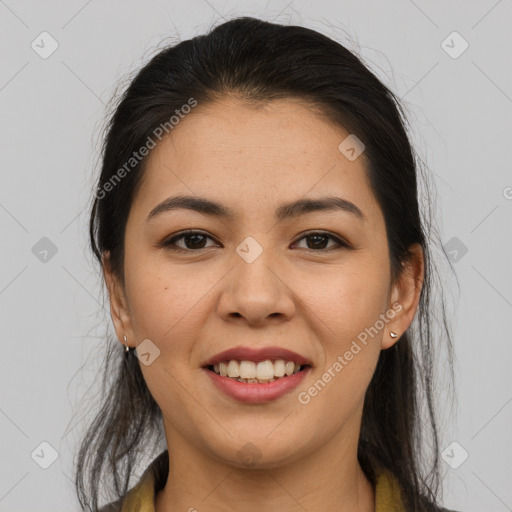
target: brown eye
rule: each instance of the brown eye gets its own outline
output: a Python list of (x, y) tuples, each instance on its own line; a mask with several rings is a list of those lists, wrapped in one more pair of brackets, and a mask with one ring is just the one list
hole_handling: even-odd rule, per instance
[[(206, 240), (209, 239), (213, 240), (211, 237), (199, 231), (194, 231), (190, 230), (192, 231), (183, 232), (180, 234), (173, 237), (162, 243), (162, 246), (180, 252), (191, 252), (202, 249), (207, 248), (205, 245)], [(179, 246), (176, 242), (183, 240), (184, 246)], [(175, 249), (171, 246), (176, 246), (179, 248)]]
[[(161, 243), (161, 246), (177, 252), (194, 252), (211, 247), (205, 245), (208, 239), (213, 240), (213, 238), (200, 231), (189, 230), (181, 233)], [(328, 252), (335, 249), (345, 247), (349, 247), (349, 245), (341, 240), (337, 237), (328, 233), (320, 232), (313, 232), (307, 234), (294, 243), (295, 246), (300, 240), (307, 240), (307, 247), (301, 247), (316, 252)], [(336, 245), (330, 248), (327, 248), (329, 241), (334, 241)], [(183, 242), (183, 245), (178, 245), (178, 242)]]
[(312, 232), (304, 236), (298, 240), (308, 240), (309, 242), (305, 248), (315, 251), (328, 251), (333, 249), (326, 249), (326, 246), (329, 240), (333, 241), (340, 247), (348, 247), (348, 245), (339, 239), (339, 238), (327, 233), (319, 232)]

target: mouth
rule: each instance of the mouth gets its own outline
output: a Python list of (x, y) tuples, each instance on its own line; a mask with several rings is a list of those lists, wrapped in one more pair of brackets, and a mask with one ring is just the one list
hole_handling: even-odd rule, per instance
[(269, 402), (280, 398), (291, 393), (298, 385), (306, 379), (312, 368), (312, 361), (297, 353), (282, 347), (272, 346), (257, 348), (249, 346), (239, 346), (223, 351), (203, 362), (202, 369), (209, 378), (211, 383), (224, 394), (237, 401), (256, 404)]
[(236, 360), (232, 359), (204, 366), (205, 369), (218, 375), (238, 382), (252, 384), (265, 384), (288, 378), (293, 375), (304, 371), (312, 367), (308, 364), (300, 364), (292, 360), (276, 359), (267, 359), (262, 361), (256, 362), (248, 360)]

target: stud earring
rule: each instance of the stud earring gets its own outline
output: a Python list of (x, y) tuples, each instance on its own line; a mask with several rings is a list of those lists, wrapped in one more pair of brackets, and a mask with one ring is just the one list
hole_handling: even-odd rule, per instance
[(398, 336), (398, 334), (392, 331), (390, 331), (390, 334), (391, 338), (396, 339)]
[(123, 337), (124, 338), (125, 350), (125, 355), (127, 355), (130, 349), (127, 344), (127, 338), (125, 334)]

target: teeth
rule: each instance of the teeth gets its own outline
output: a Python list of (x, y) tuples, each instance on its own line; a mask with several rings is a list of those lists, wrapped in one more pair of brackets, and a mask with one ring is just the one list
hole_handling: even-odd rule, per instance
[(257, 378), (260, 380), (269, 380), (270, 378), (274, 378), (275, 374), (274, 370), (274, 366), (271, 360), (266, 360), (258, 363), (257, 368)]
[(274, 373), (276, 377), (283, 377), (285, 374), (285, 361), (281, 360), (276, 360), (274, 363)]
[(249, 379), (255, 379), (257, 376), (257, 372), (256, 365), (254, 362), (250, 361), (241, 361), (239, 365), (240, 371), (240, 375), (238, 375), (242, 378)]
[(252, 361), (240, 361), (232, 360), (219, 363), (214, 365), (214, 372), (222, 376), (227, 376), (241, 382), (256, 383), (261, 383), (272, 382), (277, 379), (297, 373), (302, 367), (292, 361), (285, 361), (280, 359), (275, 361), (269, 360), (262, 361), (256, 364)]
[(239, 364), (237, 361), (231, 360), (228, 364), (227, 369), (227, 373), (230, 378), (240, 377), (240, 371)]

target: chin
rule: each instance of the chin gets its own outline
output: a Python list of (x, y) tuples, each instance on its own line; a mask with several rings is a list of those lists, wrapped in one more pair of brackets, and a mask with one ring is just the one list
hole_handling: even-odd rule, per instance
[(212, 450), (216, 458), (227, 464), (240, 469), (265, 470), (284, 466), (300, 459), (302, 450), (293, 452), (298, 448), (296, 443), (289, 443), (284, 445), (280, 442), (278, 447), (275, 442), (270, 441), (264, 436), (257, 439), (253, 438), (250, 440), (246, 438), (241, 441), (235, 442), (231, 439), (229, 448), (218, 448)]

